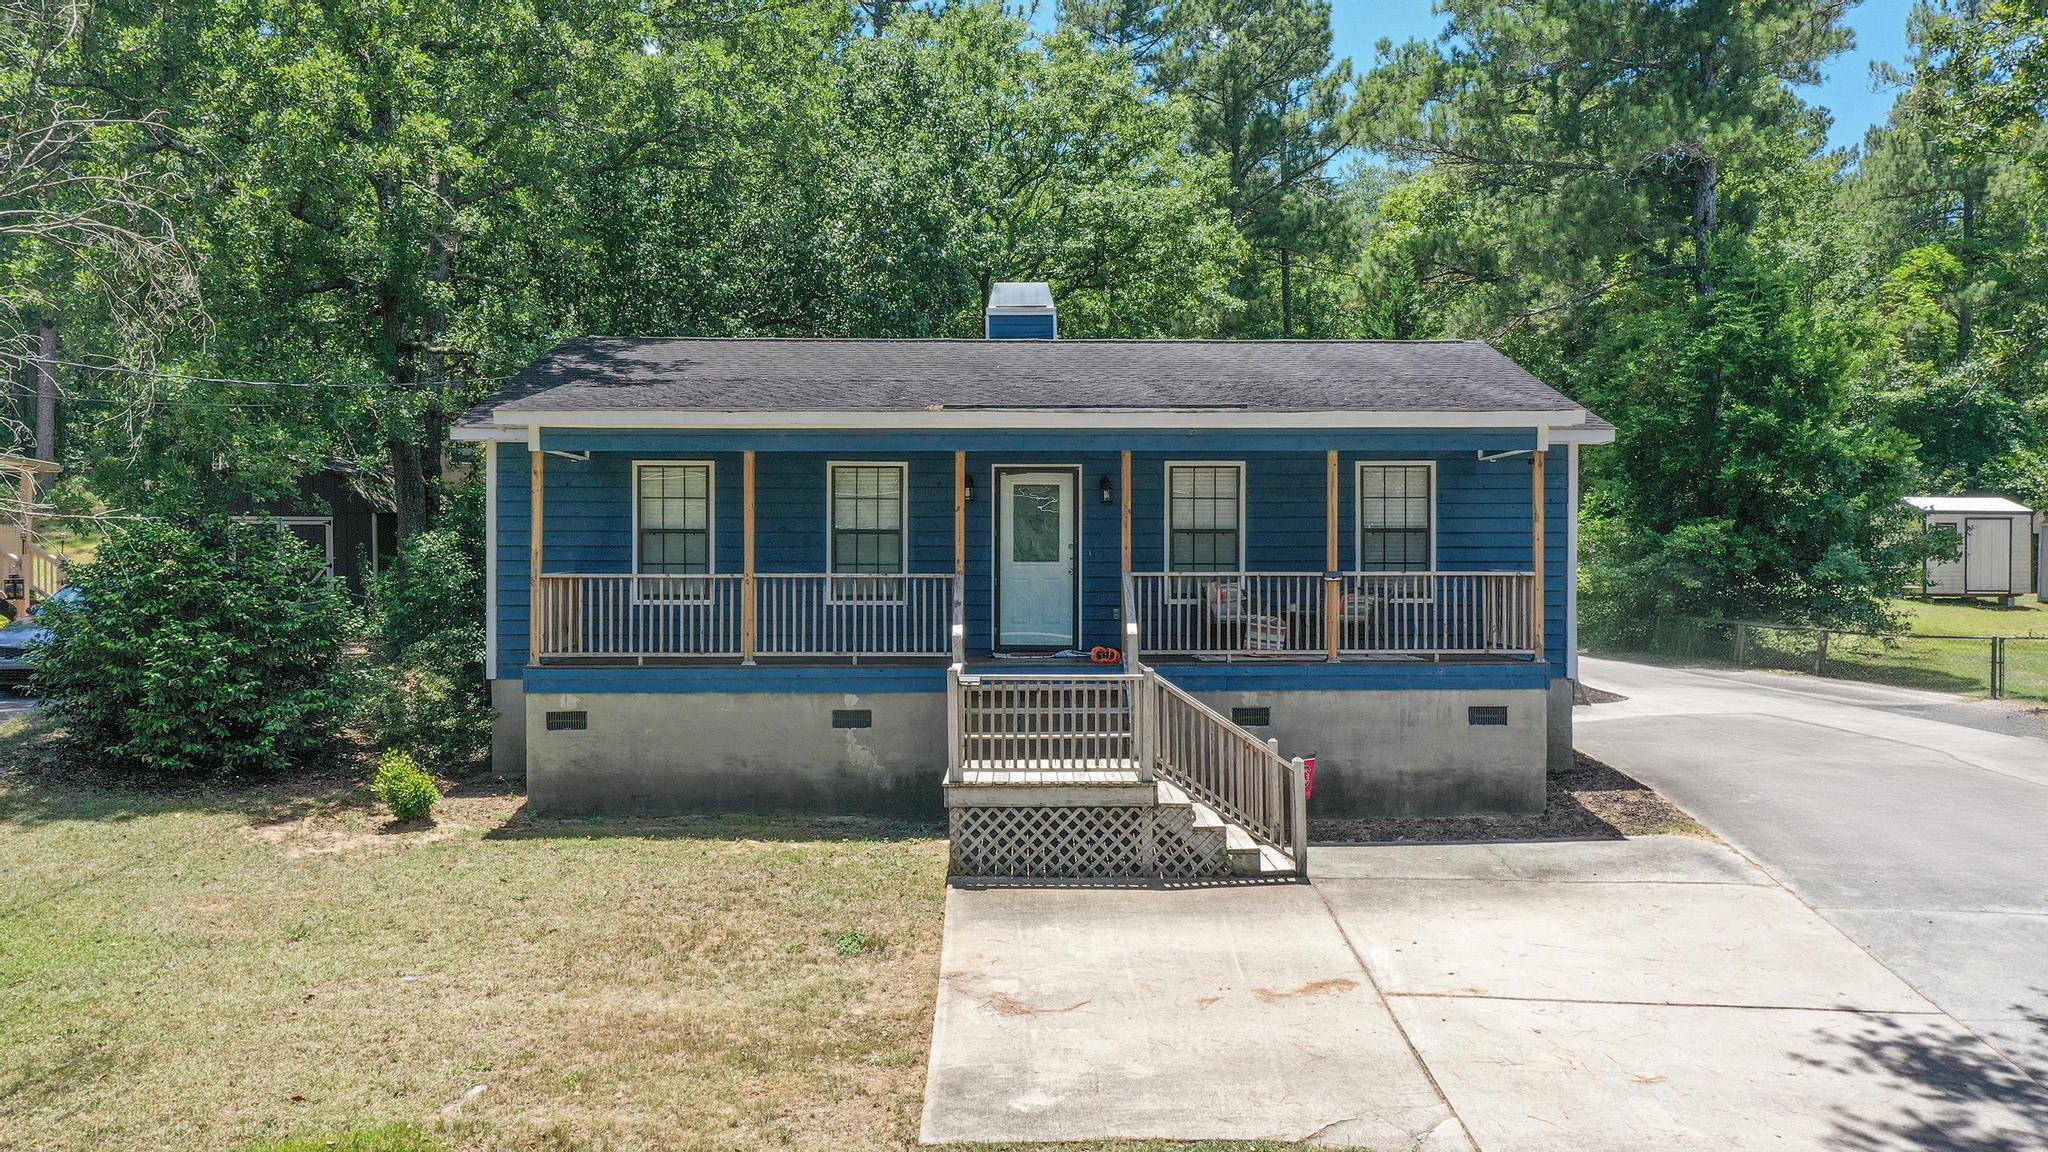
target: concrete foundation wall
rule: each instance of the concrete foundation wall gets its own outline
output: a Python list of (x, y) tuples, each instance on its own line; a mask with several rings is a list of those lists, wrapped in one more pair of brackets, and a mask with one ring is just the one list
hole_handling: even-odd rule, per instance
[(1548, 694), (1547, 721), (1547, 767), (1550, 772), (1562, 772), (1570, 768), (1573, 762), (1573, 716), (1575, 681), (1559, 678), (1551, 681)]
[[(543, 814), (654, 814), (736, 810), (936, 816), (943, 811), (945, 699), (944, 693), (763, 693), (599, 694), (535, 693), (526, 697), (527, 788), (530, 808)], [(866, 710), (870, 728), (834, 728), (834, 710)], [(549, 728), (550, 713), (582, 713), (583, 730), (561, 728), (575, 717), (557, 716), (555, 730)]]
[[(1262, 737), (1277, 737), (1284, 756), (1318, 755), (1315, 789), (1310, 804), (1311, 816), (1416, 816), (1535, 813), (1544, 807), (1550, 694), (1541, 690), (1498, 691), (1250, 692), (1202, 693), (1203, 701), (1227, 717), (1236, 706), (1269, 708), (1271, 724), (1249, 729)], [(1505, 707), (1507, 724), (1473, 724), (1470, 708)]]
[(501, 779), (517, 782), (523, 780), (526, 774), (526, 721), (525, 696), (522, 682), (515, 679), (493, 679), (491, 683), (491, 694), (494, 713), (491, 754), (493, 773)]
[[(936, 816), (943, 809), (945, 699), (942, 693), (827, 694), (823, 693), (532, 693), (525, 696), (526, 783), (531, 807), (543, 814), (644, 814), (748, 810)], [(1540, 690), (1286, 691), (1201, 693), (1202, 700), (1228, 717), (1235, 706), (1267, 708), (1272, 724), (1250, 729), (1263, 737), (1277, 737), (1286, 756), (1320, 754), (1312, 814), (1406, 816), (1527, 813), (1542, 810), (1553, 693)], [(866, 710), (871, 728), (834, 728), (834, 710)], [(1472, 724), (1472, 707), (1506, 708), (1506, 724)]]

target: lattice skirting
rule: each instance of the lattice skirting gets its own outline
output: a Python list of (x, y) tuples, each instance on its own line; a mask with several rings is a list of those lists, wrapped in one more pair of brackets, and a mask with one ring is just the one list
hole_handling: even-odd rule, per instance
[(1219, 832), (1195, 832), (1186, 814), (1142, 806), (993, 806), (952, 808), (949, 814), (952, 874), (964, 876), (1048, 879), (1194, 879), (1228, 877), (1233, 871)]
[(991, 877), (1101, 879), (1150, 877), (1148, 846), (1152, 809), (1140, 806), (1010, 807), (958, 807), (950, 810), (951, 868), (955, 875)]
[(1155, 859), (1162, 877), (1168, 879), (1203, 879), (1227, 877), (1233, 874), (1232, 862), (1225, 848), (1225, 838), (1219, 830), (1195, 830), (1187, 810), (1183, 808), (1174, 816), (1168, 816), (1169, 809), (1160, 809), (1155, 819)]

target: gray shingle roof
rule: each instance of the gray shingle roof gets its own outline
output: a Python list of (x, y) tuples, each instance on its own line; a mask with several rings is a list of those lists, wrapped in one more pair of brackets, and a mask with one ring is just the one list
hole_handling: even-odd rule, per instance
[(1490, 346), (1477, 341), (925, 340), (592, 338), (565, 341), (460, 420), (461, 427), (488, 428), (495, 410), (513, 424), (521, 411), (655, 410), (857, 412), (961, 410), (1061, 410), (1315, 412), (1562, 412), (1579, 407)]

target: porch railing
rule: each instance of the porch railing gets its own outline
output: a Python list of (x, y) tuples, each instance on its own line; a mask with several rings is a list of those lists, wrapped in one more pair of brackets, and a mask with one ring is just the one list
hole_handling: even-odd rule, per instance
[(1129, 620), (1148, 654), (1201, 657), (1347, 655), (1526, 655), (1535, 652), (1535, 574), (1518, 572), (1351, 572), (1333, 573), (1246, 572), (1202, 574), (1132, 573)]
[[(762, 573), (702, 575), (551, 574), (539, 577), (533, 609), (533, 652), (536, 658), (828, 658), (945, 657), (952, 653), (951, 629), (956, 599), (952, 574), (851, 575)], [(754, 604), (751, 636), (745, 606)]]
[(63, 556), (30, 542), (19, 552), (12, 551), (0, 552), (0, 572), (10, 576), (18, 576), (23, 582), (23, 593), (29, 600), (36, 601), (47, 599), (63, 588), (65, 583), (65, 566)]
[(963, 783), (970, 773), (1005, 772), (1037, 774), (1033, 782), (1052, 783), (1103, 770), (1131, 772), (1138, 783), (1166, 780), (1291, 861), (1297, 873), (1306, 875), (1307, 828), (1306, 773), (1302, 759), (1281, 757), (1275, 741), (1261, 741), (1149, 667), (1136, 663), (1123, 673), (1021, 674), (968, 674), (957, 663), (948, 669), (948, 782)]
[(1056, 774), (1135, 770), (1141, 782), (1152, 779), (1149, 765), (1141, 755), (1136, 718), (1141, 677), (1131, 673), (1005, 674), (967, 675), (957, 665), (949, 670), (950, 741), (949, 780), (958, 784), (967, 771), (1039, 772)]
[(1192, 798), (1212, 807), (1225, 819), (1244, 829), (1255, 839), (1284, 852), (1304, 875), (1307, 831), (1305, 762), (1280, 756), (1276, 741), (1263, 742), (1154, 670), (1140, 666), (1140, 716), (1145, 732), (1140, 742), (1149, 751), (1159, 777), (1179, 787)]

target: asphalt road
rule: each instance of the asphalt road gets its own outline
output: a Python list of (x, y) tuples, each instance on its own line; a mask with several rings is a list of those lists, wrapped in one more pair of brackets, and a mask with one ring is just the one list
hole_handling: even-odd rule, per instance
[(1624, 770), (1677, 802), (1791, 889), (1883, 964), (1988, 1042), (2015, 1067), (1975, 1069), (1990, 1093), (2012, 1087), (2014, 1070), (2048, 1086), (2048, 739), (2027, 735), (2039, 719), (2009, 705), (1963, 702), (1954, 697), (1769, 673), (1680, 669), (1587, 658), (1582, 680), (1629, 699), (1576, 711), (1576, 744), (1582, 752)]
[(24, 714), (35, 706), (35, 701), (5, 688), (0, 688), (0, 721), (5, 721)]

